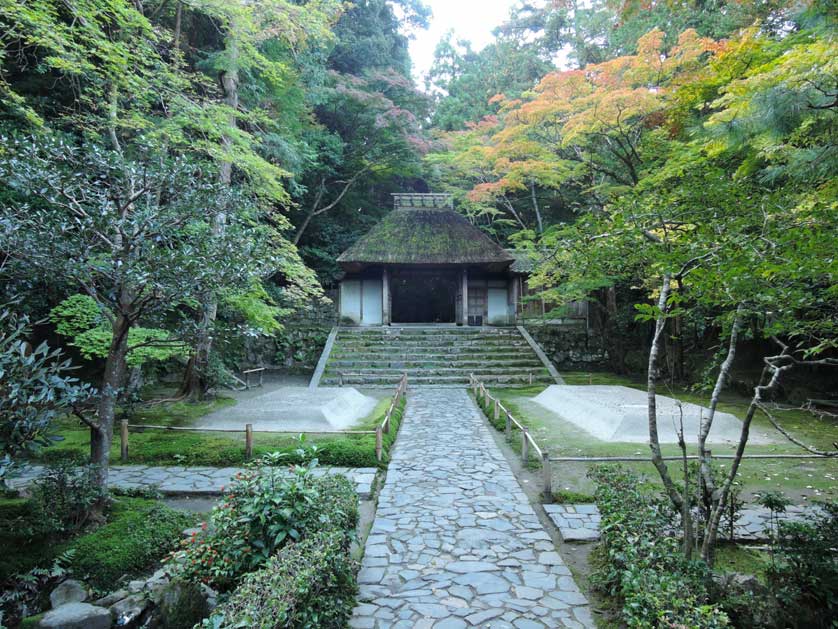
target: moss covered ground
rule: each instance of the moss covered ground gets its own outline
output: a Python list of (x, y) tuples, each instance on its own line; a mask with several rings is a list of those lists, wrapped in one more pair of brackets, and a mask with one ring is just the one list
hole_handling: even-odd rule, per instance
[[(239, 466), (245, 463), (243, 433), (210, 433), (152, 430), (130, 432), (128, 464), (204, 466)], [(320, 448), (319, 459), (321, 464), (351, 467), (376, 467), (375, 436), (371, 435), (306, 435), (306, 444), (315, 444)], [(187, 426), (202, 416), (235, 403), (233, 399), (221, 397), (209, 402), (194, 403), (184, 402), (164, 403), (141, 409), (130, 419), (131, 423), (171, 426)], [(42, 462), (72, 461), (85, 462), (89, 456), (89, 431), (74, 418), (66, 418), (57, 423), (57, 432), (64, 440), (44, 450), (36, 457)], [(258, 457), (271, 452), (282, 452), (288, 455), (290, 463), (294, 460), (294, 453), (300, 446), (296, 435), (272, 435), (256, 433), (254, 437), (254, 456)], [(383, 419), (390, 401), (387, 397), (380, 401), (372, 412), (352, 430), (373, 430)], [(118, 433), (114, 438), (111, 451), (111, 464), (120, 464), (120, 447)], [(385, 452), (393, 436), (385, 436)]]
[(18, 498), (0, 498), (0, 545), (3, 549), (3, 556), (0, 562), (0, 582), (15, 574), (24, 573), (37, 566), (48, 567), (57, 556), (70, 552), (71, 556), (68, 567), (72, 576), (83, 580), (98, 590), (108, 590), (122, 577), (134, 577), (145, 573), (169, 552), (180, 539), (182, 530), (195, 524), (194, 516), (170, 509), (157, 500), (131, 497), (116, 497), (103, 525), (88, 527), (72, 538), (62, 539), (50, 535), (28, 533), (29, 502)]
[[(649, 456), (648, 445), (635, 443), (612, 443), (600, 441), (532, 401), (545, 387), (538, 386), (518, 389), (500, 388), (492, 391), (519, 421), (527, 425), (536, 440), (554, 456)], [(757, 493), (769, 490), (781, 490), (798, 503), (826, 498), (838, 499), (838, 461), (833, 459), (772, 460), (745, 460), (738, 473), (738, 481), (743, 487), (742, 496), (751, 500)], [(838, 419), (825, 417), (821, 418), (801, 410), (777, 410), (776, 416), (783, 426), (798, 438), (811, 445), (823, 449), (831, 449), (838, 438)], [(558, 499), (571, 498), (593, 494), (593, 485), (586, 477), (589, 463), (561, 462), (553, 464), (554, 488)], [(564, 372), (563, 376), (569, 385), (613, 384), (645, 389), (641, 381), (606, 373)], [(752, 454), (804, 453), (799, 447), (785, 440), (762, 415), (758, 414), (753, 427), (776, 435), (776, 443), (769, 445), (749, 445), (746, 452)], [(745, 415), (749, 400), (733, 392), (725, 392), (718, 409), (741, 418)], [(707, 405), (708, 395), (680, 388), (669, 390), (662, 388), (660, 392), (685, 401)], [(646, 476), (650, 483), (657, 483), (657, 474), (649, 462), (628, 463)], [(713, 445), (713, 454), (728, 454), (733, 452), (732, 446)], [(664, 455), (676, 455), (680, 453), (676, 445), (663, 445)], [(723, 471), (730, 461), (719, 460), (719, 465)]]

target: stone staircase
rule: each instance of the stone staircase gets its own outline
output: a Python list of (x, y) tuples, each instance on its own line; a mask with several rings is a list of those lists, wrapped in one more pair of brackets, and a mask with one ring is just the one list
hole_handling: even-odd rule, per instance
[(446, 327), (391, 327), (341, 328), (329, 358), (320, 384), (324, 386), (346, 385), (385, 386), (395, 385), (403, 372), (407, 373), (410, 384), (422, 384), (460, 386), (467, 385), (472, 373), (488, 384), (499, 386), (518, 386), (533, 383), (555, 383), (549, 373), (528, 343), (516, 328)]

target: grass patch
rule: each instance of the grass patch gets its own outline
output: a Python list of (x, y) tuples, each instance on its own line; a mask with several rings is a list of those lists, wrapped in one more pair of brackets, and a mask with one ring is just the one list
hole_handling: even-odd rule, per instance
[[(608, 443), (597, 439), (536, 404), (530, 399), (543, 390), (544, 386), (519, 388), (500, 388), (491, 390), (512, 413), (515, 418), (529, 428), (536, 441), (554, 456), (649, 456), (649, 447), (644, 443)], [(744, 460), (738, 472), (738, 481), (743, 487), (743, 497), (750, 498), (756, 493), (772, 490), (782, 490), (797, 502), (815, 499), (838, 497), (836, 461), (823, 459), (777, 460)], [(833, 442), (838, 441), (838, 421), (834, 418), (820, 418), (798, 409), (776, 411), (776, 416), (783, 426), (801, 440), (821, 449), (831, 450)], [(561, 494), (565, 492), (591, 494), (594, 486), (586, 476), (590, 464), (582, 462), (554, 463), (554, 489)], [(804, 453), (801, 449), (787, 441), (773, 428), (765, 417), (759, 414), (753, 419), (752, 430), (767, 433), (776, 439), (776, 443), (763, 445), (748, 444), (746, 453), (754, 454)], [(644, 390), (645, 382), (603, 372), (563, 372), (563, 377), (568, 384), (582, 385), (593, 384), (622, 385)], [(731, 391), (722, 394), (718, 410), (744, 418), (750, 399)], [(669, 388), (661, 386), (659, 393), (704, 406), (708, 403), (708, 395), (679, 388)], [(644, 476), (648, 485), (657, 486), (659, 477), (650, 462), (624, 463)], [(712, 444), (713, 454), (732, 454), (735, 448), (730, 445)], [(681, 454), (675, 444), (663, 444), (662, 449), (665, 456)], [(673, 474), (678, 475), (678, 463), (670, 463)], [(517, 431), (512, 446), (520, 449)], [(722, 469), (730, 465), (730, 461), (719, 460)]]
[(553, 499), (555, 503), (564, 504), (591, 504), (595, 503), (595, 497), (591, 494), (577, 492), (565, 490), (558, 490), (553, 492)]
[[(204, 466), (240, 466), (245, 464), (244, 451), (244, 434), (232, 433), (169, 432), (159, 430), (131, 431), (128, 464)], [(317, 445), (320, 451), (318, 456), (321, 464), (350, 467), (375, 467), (379, 465), (375, 455), (375, 435), (306, 435), (306, 443)], [(229, 398), (218, 398), (212, 401), (200, 403), (177, 402), (144, 409), (131, 419), (131, 423), (173, 426), (187, 426), (203, 415), (236, 403)], [(65, 440), (40, 452), (36, 459), (46, 462), (72, 461), (85, 462), (89, 457), (89, 431), (77, 421), (66, 418), (58, 423), (58, 432)], [(295, 461), (294, 452), (300, 446), (296, 435), (274, 435), (255, 433), (254, 438), (254, 456), (258, 457), (273, 452), (287, 453), (289, 462)], [(379, 402), (373, 411), (352, 430), (373, 430), (383, 419), (390, 402), (388, 398)], [(403, 400), (392, 419), (391, 433), (384, 436), (384, 451), (388, 451), (398, 429), (404, 406)], [(111, 465), (121, 464), (119, 436), (115, 434), (111, 450)]]
[(768, 553), (737, 544), (721, 543), (716, 547), (714, 568), (716, 572), (731, 573), (752, 574), (763, 580), (766, 569), (770, 563), (770, 559)]
[(0, 543), (4, 549), (3, 563), (0, 567), (0, 578), (4, 579), (13, 574), (26, 572), (34, 567), (47, 565), (57, 556), (67, 551), (73, 551), (73, 558), (69, 567), (73, 576), (84, 580), (97, 589), (104, 590), (112, 588), (120, 577), (139, 576), (147, 571), (176, 545), (181, 536), (181, 531), (194, 523), (195, 517), (171, 509), (157, 501), (139, 498), (120, 497), (115, 499), (106, 523), (68, 540), (57, 540), (47, 537), (29, 539), (24, 535), (25, 518), (29, 516), (28, 502), (17, 499), (0, 499)]

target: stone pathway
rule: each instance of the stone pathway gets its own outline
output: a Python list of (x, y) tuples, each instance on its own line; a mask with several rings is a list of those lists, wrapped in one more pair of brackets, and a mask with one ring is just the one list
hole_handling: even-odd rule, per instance
[(594, 627), (590, 609), (492, 437), (484, 420), (465, 390), (412, 388), (406, 413), (390, 463), (359, 576), (359, 602), (349, 626), (356, 628), (455, 629), (474, 627), (532, 629), (548, 627)]
[[(564, 541), (597, 541), (600, 536), (600, 514), (595, 504), (558, 504), (544, 506), (545, 510), (559, 530)], [(769, 537), (766, 532), (769, 526), (770, 511), (762, 507), (750, 507), (742, 509), (734, 525), (734, 538), (740, 541), (766, 541)], [(801, 520), (814, 511), (814, 507), (798, 506), (788, 506), (785, 514), (780, 515), (780, 520)], [(727, 539), (728, 528), (723, 520), (720, 536)]]
[[(112, 466), (109, 470), (109, 486), (122, 489), (155, 488), (164, 494), (195, 495), (221, 495), (223, 486), (229, 484), (232, 477), (246, 469), (242, 468), (228, 467), (223, 468), (130, 465), (126, 466)], [(370, 497), (377, 468), (320, 467), (314, 470), (314, 475), (342, 474), (355, 484), (360, 498), (366, 499)], [(17, 476), (7, 482), (12, 487), (18, 489), (29, 484), (44, 473), (45, 467), (37, 465), (28, 466)]]

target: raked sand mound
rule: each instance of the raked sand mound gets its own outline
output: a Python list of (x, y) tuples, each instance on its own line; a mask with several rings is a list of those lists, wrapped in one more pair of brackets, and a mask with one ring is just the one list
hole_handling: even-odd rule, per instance
[[(609, 442), (648, 442), (648, 418), (647, 395), (644, 391), (622, 386), (594, 385), (581, 386), (551, 385), (533, 399), (536, 403), (582, 429), (598, 439)], [(680, 414), (676, 400), (659, 394), (656, 398), (658, 431), (661, 443), (677, 443), (677, 430)], [(708, 441), (714, 443), (738, 443), (742, 422), (732, 414), (716, 411)], [(697, 443), (700, 417), (709, 413), (705, 407), (689, 403), (682, 403), (685, 440), (690, 443)], [(768, 435), (752, 429), (749, 439), (750, 443), (773, 443)]]
[(377, 403), (376, 399), (362, 394), (357, 389), (350, 387), (323, 387), (311, 390), (307, 387), (282, 387), (267, 393), (238, 402), (235, 406), (216, 411), (198, 420), (195, 426), (231, 429), (243, 429), (245, 424), (252, 423), (254, 430), (287, 430), (291, 431), (324, 430), (341, 430), (349, 428), (371, 413)]

